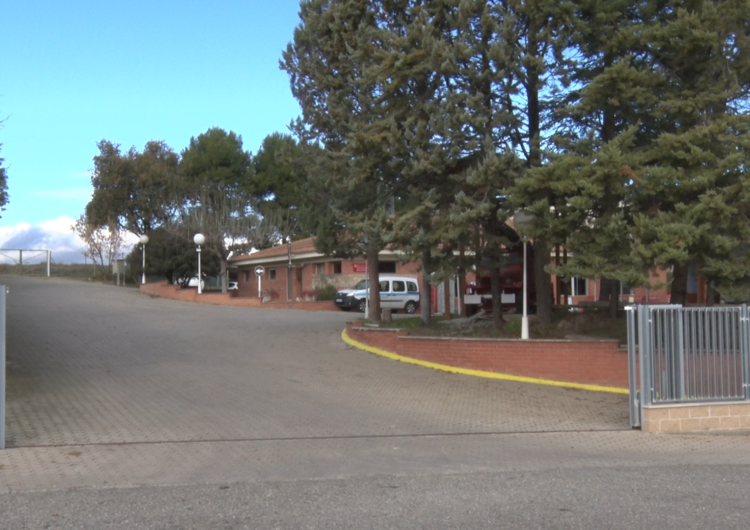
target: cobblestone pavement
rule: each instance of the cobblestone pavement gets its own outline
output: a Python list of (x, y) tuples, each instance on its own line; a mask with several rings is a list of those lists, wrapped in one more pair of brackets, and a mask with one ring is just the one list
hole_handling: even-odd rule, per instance
[(6, 451), (0, 451), (0, 491), (268, 480), (332, 478), (365, 474), (442, 472), (616, 463), (683, 462), (686, 450), (697, 463), (736, 463), (737, 454), (748, 454), (746, 436), (649, 436), (628, 430), (627, 396), (482, 379), (440, 372), (392, 361), (345, 346), (339, 334), (350, 314), (208, 306), (150, 298), (134, 290), (55, 279), (34, 279), (5, 275), (0, 280), (8, 286), (8, 359)]

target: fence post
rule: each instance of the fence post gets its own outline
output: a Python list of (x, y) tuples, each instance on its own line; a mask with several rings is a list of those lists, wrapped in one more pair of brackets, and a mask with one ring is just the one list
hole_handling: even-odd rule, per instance
[(0, 449), (5, 449), (5, 408), (6, 376), (6, 290), (6, 286), (0, 284)]
[(630, 424), (632, 428), (637, 427), (641, 427), (641, 418), (640, 397), (638, 389), (636, 371), (637, 367), (636, 358), (638, 351), (636, 344), (636, 312), (637, 306), (630, 305), (625, 307), (627, 320), (627, 333), (629, 376)]
[(675, 309), (676, 330), (677, 364), (677, 375), (675, 383), (677, 384), (676, 393), (679, 397), (680, 401), (684, 401), (685, 397), (685, 359), (684, 336), (683, 318), (685, 313), (684, 308)]
[(640, 384), (641, 388), (640, 395), (640, 399), (641, 407), (651, 405), (653, 386), (651, 379), (653, 369), (650, 352), (652, 339), (650, 331), (650, 327), (651, 309), (646, 305), (638, 305), (637, 307), (639, 350), (639, 360)]
[(741, 359), (743, 394), (745, 399), (750, 399), (750, 317), (747, 304), (742, 304), (740, 310), (740, 337)]

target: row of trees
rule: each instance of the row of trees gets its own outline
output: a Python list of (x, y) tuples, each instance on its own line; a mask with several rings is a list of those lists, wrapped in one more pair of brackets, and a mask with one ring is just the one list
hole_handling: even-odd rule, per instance
[[(0, 157), (0, 212), (5, 210), (5, 206), (8, 202), (9, 198), (8, 193), (7, 178), (7, 174), (6, 170), (3, 166), (4, 159)], [(2, 126), (4, 120), (0, 120), (0, 129)], [(3, 146), (0, 144), (0, 148)]]
[[(191, 238), (199, 231), (206, 237), (204, 257), (209, 271), (216, 262), (222, 278), (222, 288), (226, 291), (227, 267), (230, 254), (269, 246), (278, 239), (298, 234), (299, 174), (294, 168), (295, 141), (288, 135), (274, 134), (267, 137), (254, 157), (244, 150), (241, 137), (218, 128), (212, 128), (189, 141), (188, 147), (178, 154), (162, 141), (151, 141), (140, 151), (133, 148), (124, 153), (118, 145), (106, 140), (98, 142), (99, 153), (94, 159), (92, 182), (94, 193), (86, 208), (85, 219), (79, 222), (79, 230), (108, 229), (110, 234), (123, 230), (149, 237), (149, 273), (188, 280), (193, 274), (196, 252)], [(137, 264), (136, 256), (130, 259)]]
[[(425, 279), (452, 275), (465, 248), (475, 263), (490, 266), (496, 293), (504, 247), (516, 246), (522, 237), (533, 238), (538, 316), (544, 322), (551, 317), (549, 258), (553, 246), (564, 245), (572, 258), (555, 272), (605, 280), (604, 285), (648, 286), (650, 272), (659, 267), (673, 270), (672, 301), (685, 301), (688, 263), (695, 262), (716, 290), (727, 292), (750, 283), (750, 264), (745, 247), (750, 235), (750, 189), (748, 185), (750, 56), (750, 2), (742, 0), (302, 0), (301, 21), (281, 61), (303, 113), (293, 127), (305, 153), (308, 201), (301, 210), (322, 251), (365, 252), (372, 266), (385, 245), (397, 245), (422, 263)], [(521, 233), (508, 223), (520, 209), (534, 214), (533, 226)], [(425, 284), (423, 307), (430, 308), (429, 290)]]

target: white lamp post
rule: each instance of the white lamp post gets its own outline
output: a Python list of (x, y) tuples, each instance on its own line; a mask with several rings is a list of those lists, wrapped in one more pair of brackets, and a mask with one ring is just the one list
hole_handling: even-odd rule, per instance
[[(523, 307), (521, 331), (521, 339), (529, 339), (528, 303), (527, 288), (527, 240), (525, 236), (522, 236), (523, 244)], [(524, 211), (519, 211), (514, 216), (513, 221), (516, 228), (529, 228), (533, 223), (534, 216)]]
[(147, 235), (140, 235), (139, 241), (142, 247), (142, 284), (146, 284), (145, 267), (145, 245), (148, 243), (149, 239)]
[(198, 294), (202, 294), (202, 289), (201, 258), (201, 245), (205, 244), (205, 239), (204, 235), (198, 233), (193, 237), (194, 242), (197, 246), (198, 260), (198, 285), (197, 290)]

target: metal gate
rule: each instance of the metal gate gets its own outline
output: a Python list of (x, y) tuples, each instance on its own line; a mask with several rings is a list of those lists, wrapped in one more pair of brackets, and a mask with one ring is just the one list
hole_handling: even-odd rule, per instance
[(5, 449), (5, 402), (6, 380), (6, 295), (7, 289), (5, 285), (0, 285), (0, 449)]
[(630, 407), (631, 427), (641, 427), (641, 410), (643, 406), (671, 403), (694, 403), (750, 400), (748, 385), (750, 378), (750, 333), (747, 305), (691, 308), (674, 305), (638, 305), (627, 307), (628, 343), (631, 400)]

